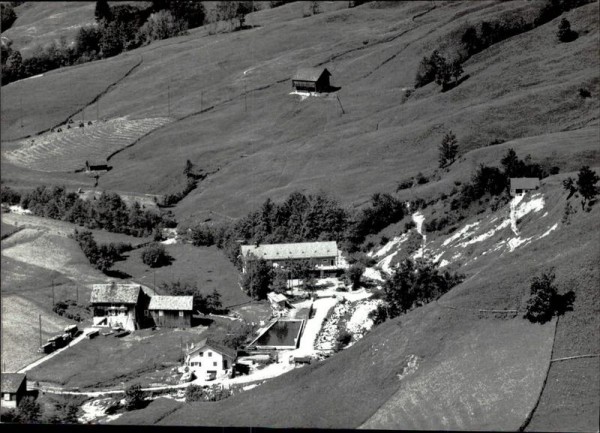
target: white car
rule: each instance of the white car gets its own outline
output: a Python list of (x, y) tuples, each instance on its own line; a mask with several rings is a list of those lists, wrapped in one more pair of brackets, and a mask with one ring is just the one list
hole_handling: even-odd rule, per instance
[(207, 372), (205, 378), (206, 381), (211, 381), (216, 379), (216, 373), (214, 372)]

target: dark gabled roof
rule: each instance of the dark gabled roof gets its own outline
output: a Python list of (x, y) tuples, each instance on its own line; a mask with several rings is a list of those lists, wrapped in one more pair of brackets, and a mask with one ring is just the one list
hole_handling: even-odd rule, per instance
[(21, 373), (1, 373), (1, 393), (16, 393), (21, 385), (26, 379), (26, 375)]
[(510, 178), (511, 189), (534, 189), (540, 187), (540, 180), (537, 178)]
[(188, 350), (186, 354), (191, 355), (197, 352), (201, 349), (208, 347), (217, 352), (230, 358), (235, 359), (237, 358), (237, 351), (228, 347), (220, 345), (209, 340), (205, 338), (199, 342), (196, 346)]
[(305, 81), (310, 81), (314, 82), (318, 81), (320, 77), (324, 74), (331, 76), (331, 73), (325, 68), (301, 68), (297, 70), (297, 71), (292, 80)]
[(141, 287), (139, 284), (125, 283), (119, 283), (114, 282), (107, 284), (94, 284), (92, 287), (91, 298), (90, 303), (112, 303), (135, 304), (137, 303)]
[(148, 310), (174, 310), (193, 311), (193, 296), (152, 296), (149, 305)]

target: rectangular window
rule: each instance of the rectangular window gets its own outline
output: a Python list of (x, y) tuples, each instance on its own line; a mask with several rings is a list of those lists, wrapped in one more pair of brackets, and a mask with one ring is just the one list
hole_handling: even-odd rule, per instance
[(6, 401), (10, 401), (10, 395), (9, 393), (5, 393), (4, 396), (4, 400)]
[(212, 356), (212, 352), (208, 352), (208, 356), (211, 357)]
[(226, 369), (228, 368), (228, 364), (227, 360), (223, 360), (223, 368)]
[(217, 366), (217, 362), (213, 362), (213, 366), (217, 367), (215, 366)]
[(179, 317), (184, 317), (184, 311), (179, 311)]
[(163, 310), (159, 310), (159, 317), (163, 317), (164, 316), (164, 312)]
[(203, 357), (204, 353), (205, 352), (199, 352), (199, 356), (202, 357)]

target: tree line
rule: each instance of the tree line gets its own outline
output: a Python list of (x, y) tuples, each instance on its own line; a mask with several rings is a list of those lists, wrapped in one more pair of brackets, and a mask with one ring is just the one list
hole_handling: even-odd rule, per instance
[(389, 193), (375, 193), (367, 206), (358, 211), (349, 210), (341, 206), (338, 201), (321, 192), (314, 194), (305, 194), (293, 191), (283, 203), (275, 203), (269, 197), (259, 209), (250, 213), (236, 221), (210, 225), (205, 223), (200, 223), (182, 231), (195, 246), (209, 246), (214, 244), (221, 248), (232, 262), (241, 270), (239, 251), (240, 243), (249, 244), (321, 241), (338, 241), (343, 249), (352, 252), (358, 251), (367, 236), (378, 232), (389, 225), (401, 220), (405, 214), (404, 204)]
[(56, 186), (52, 187), (40, 186), (21, 195), (20, 204), (22, 208), (30, 210), (34, 215), (70, 222), (91, 229), (102, 229), (112, 232), (125, 234), (140, 237), (147, 236), (166, 227), (173, 227), (177, 224), (169, 212), (159, 214), (142, 208), (137, 201), (129, 207), (118, 194), (103, 191), (97, 199), (83, 200), (74, 192), (67, 192), (64, 186)]

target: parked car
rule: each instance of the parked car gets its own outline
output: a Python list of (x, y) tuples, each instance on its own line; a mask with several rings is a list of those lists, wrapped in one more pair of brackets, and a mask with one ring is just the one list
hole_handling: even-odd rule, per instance
[(205, 378), (206, 381), (211, 381), (216, 379), (216, 373), (214, 372), (207, 372)]

